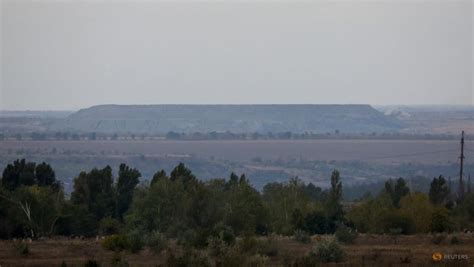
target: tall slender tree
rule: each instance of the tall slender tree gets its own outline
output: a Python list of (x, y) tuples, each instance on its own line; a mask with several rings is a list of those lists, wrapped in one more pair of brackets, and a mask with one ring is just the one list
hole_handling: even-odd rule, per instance
[(448, 200), (449, 194), (449, 190), (448, 185), (446, 181), (443, 176), (439, 176), (438, 178), (434, 178), (431, 183), (429, 193), (429, 198), (431, 203), (435, 205), (441, 205), (445, 204)]
[(344, 215), (343, 208), (341, 203), (342, 199), (342, 183), (340, 180), (340, 174), (338, 170), (334, 170), (331, 175), (331, 186), (329, 190), (327, 199), (325, 205), (325, 212), (328, 219), (331, 223), (329, 226), (329, 231), (335, 231), (336, 225), (344, 220)]
[(385, 184), (385, 190), (390, 196), (395, 207), (399, 208), (400, 199), (404, 196), (409, 194), (410, 190), (406, 182), (403, 178), (399, 178), (395, 181), (391, 179), (389, 179)]
[(136, 186), (138, 185), (141, 174), (137, 169), (133, 169), (129, 167), (125, 164), (121, 164), (119, 168), (119, 173), (117, 182), (116, 187), (116, 216), (118, 220), (123, 220), (123, 215), (128, 209), (132, 201), (133, 197), (133, 193)]

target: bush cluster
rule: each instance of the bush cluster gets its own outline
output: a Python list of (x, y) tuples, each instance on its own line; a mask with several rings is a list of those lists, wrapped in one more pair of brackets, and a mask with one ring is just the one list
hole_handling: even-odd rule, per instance
[(153, 253), (158, 254), (160, 253), (168, 247), (168, 241), (165, 236), (161, 233), (157, 231), (153, 231), (146, 239), (146, 244)]
[(343, 224), (341, 224), (337, 229), (335, 233), (335, 236), (338, 241), (345, 244), (353, 244), (356, 239), (358, 235), (358, 233), (353, 229)]
[(304, 244), (308, 244), (311, 243), (311, 236), (306, 232), (302, 230), (296, 230), (293, 237), (296, 241)]
[(102, 242), (102, 245), (105, 249), (113, 251), (118, 252), (125, 250), (130, 250), (131, 246), (129, 239), (125, 235), (121, 234), (117, 234), (106, 237)]
[(310, 253), (310, 257), (320, 262), (324, 263), (335, 262), (337, 263), (342, 261), (345, 257), (345, 253), (341, 245), (337, 241), (336, 239), (332, 238), (325, 238), (317, 242)]
[(23, 242), (17, 242), (13, 245), (18, 254), (22, 256), (26, 256), (28, 255), (30, 251), (29, 252), (29, 247), (27, 243)]

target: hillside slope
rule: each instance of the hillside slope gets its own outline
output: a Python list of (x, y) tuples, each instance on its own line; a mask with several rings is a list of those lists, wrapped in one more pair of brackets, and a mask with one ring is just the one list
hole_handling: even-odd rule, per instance
[(236, 133), (246, 133), (257, 132), (261, 133), (274, 132), (306, 132), (324, 133), (338, 130), (345, 133), (395, 132), (401, 129), (402, 125), (397, 119), (387, 116), (368, 105), (100, 105), (81, 110), (68, 116), (65, 120), (53, 126), (57, 130), (70, 130), (84, 132), (122, 133), (166, 133), (171, 131), (188, 133), (197, 132), (221, 132), (228, 131)]

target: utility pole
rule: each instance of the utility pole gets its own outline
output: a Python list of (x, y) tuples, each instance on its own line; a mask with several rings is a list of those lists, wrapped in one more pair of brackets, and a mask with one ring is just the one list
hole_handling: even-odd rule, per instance
[(463, 199), (464, 195), (464, 191), (463, 176), (463, 172), (464, 154), (464, 131), (462, 131), (461, 142), (461, 150), (460, 161), (460, 165), (459, 184), (459, 198), (462, 199)]

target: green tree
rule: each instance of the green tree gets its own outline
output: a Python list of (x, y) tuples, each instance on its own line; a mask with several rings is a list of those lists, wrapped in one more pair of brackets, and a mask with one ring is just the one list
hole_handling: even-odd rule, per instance
[(36, 164), (33, 162), (28, 162), (24, 159), (18, 160), (13, 161), (13, 164), (8, 164), (6, 168), (4, 169), (2, 177), (2, 186), (11, 191), (15, 190), (17, 188), (22, 185), (30, 186), (36, 184), (35, 170)]
[(55, 173), (51, 166), (44, 162), (42, 163), (37, 165), (35, 170), (37, 183), (40, 186), (51, 186), (56, 184), (56, 178)]
[(304, 190), (306, 194), (311, 200), (316, 201), (322, 201), (327, 197), (326, 192), (321, 189), (320, 187), (316, 187), (314, 184), (310, 183), (309, 184), (305, 186)]
[(192, 183), (196, 181), (196, 178), (190, 169), (187, 168), (183, 163), (179, 163), (178, 166), (175, 167), (170, 174), (170, 180), (173, 181), (178, 181), (180, 182), (186, 187), (188, 183)]
[[(31, 186), (22, 186), (13, 191), (6, 191), (0, 192), (0, 197), (4, 200), (0, 204), (1, 210), (6, 213), (6, 219), (11, 224), (16, 225), (16, 228), (22, 230), (21, 235), (25, 235), (34, 238), (41, 236), (49, 235), (53, 234), (57, 222), (60, 216), (61, 208), (64, 202), (64, 196), (62, 191), (49, 187), (41, 187), (37, 185)], [(5, 236), (18, 235), (21, 232), (5, 232)]]
[(24, 225), (28, 225), (34, 233), (34, 237), (41, 236), (48, 236), (53, 234), (57, 222), (61, 215), (61, 208), (64, 201), (64, 197), (62, 191), (58, 191), (54, 188), (49, 187), (31, 186), (29, 187), (21, 187), (15, 194), (20, 207), (25, 214)]
[[(312, 207), (310, 199), (305, 190), (305, 185), (297, 177), (292, 179), (287, 183), (268, 183), (263, 189), (263, 199), (269, 212), (271, 226), (272, 230), (280, 234), (293, 234), (297, 227), (303, 227), (300, 225), (303, 220), (305, 215), (309, 213)], [(297, 218), (298, 215), (301, 218)]]
[(89, 173), (85, 172), (81, 172), (74, 180), (74, 190), (71, 195), (71, 200), (74, 205), (84, 205), (86, 208), (96, 219), (98, 221), (105, 217), (114, 215), (115, 211), (115, 200), (113, 188), (113, 183), (112, 170), (110, 166), (107, 166), (102, 169), (92, 169)]
[(21, 186), (31, 186), (36, 184), (40, 186), (53, 186), (57, 191), (59, 188), (59, 184), (56, 180), (55, 173), (51, 166), (44, 162), (38, 165), (33, 162), (28, 162), (24, 159), (17, 159), (12, 164), (8, 164), (3, 172), (2, 185), (8, 190), (12, 191)]
[(456, 224), (458, 228), (459, 229), (463, 230), (465, 229), (474, 230), (474, 193), (468, 193), (467, 195), (466, 193), (464, 200), (456, 206), (453, 212), (452, 216), (454, 216), (453, 220)]
[(401, 214), (411, 219), (415, 226), (415, 231), (418, 233), (426, 233), (430, 231), (431, 217), (433, 209), (428, 197), (426, 194), (417, 192), (409, 195), (404, 196), (400, 201), (400, 214)]
[(156, 175), (153, 184), (148, 187), (139, 187), (135, 192), (130, 212), (126, 217), (127, 226), (132, 229), (140, 228), (146, 232), (158, 231), (167, 233), (174, 236), (186, 229), (192, 229), (200, 227), (206, 227), (208, 224), (208, 220), (209, 193), (202, 182), (196, 179), (192, 172), (181, 163), (172, 170), (170, 178), (166, 177), (163, 172)]
[(173, 205), (178, 206), (181, 204), (175, 201), (179, 199), (178, 192), (173, 192), (175, 188), (168, 179), (164, 179), (157, 181), (151, 187), (138, 187), (135, 191), (130, 211), (126, 214), (125, 219), (128, 228), (130, 229), (142, 231), (149, 233), (155, 230), (162, 232), (166, 232), (175, 219)]
[(242, 175), (237, 184), (231, 184), (228, 194), (228, 199), (225, 208), (224, 222), (231, 227), (237, 235), (251, 235), (260, 232), (265, 232), (268, 226), (266, 221), (267, 213), (263, 204), (263, 202), (259, 192), (252, 187), (244, 175)]
[(304, 230), (311, 234), (325, 234), (329, 233), (334, 229), (330, 229), (330, 223), (326, 216), (325, 212), (321, 210), (317, 209), (316, 209), (305, 216), (304, 221)]
[(450, 218), (449, 210), (444, 207), (435, 207), (432, 212), (430, 230), (433, 232), (444, 232), (448, 231), (452, 229), (452, 222)]
[(447, 202), (449, 195), (449, 188), (445, 179), (443, 176), (439, 176), (438, 178), (434, 178), (431, 183), (429, 193), (429, 198), (432, 204), (437, 205), (443, 205)]
[(334, 170), (331, 176), (331, 186), (329, 190), (324, 209), (329, 223), (329, 230), (333, 233), (336, 229), (336, 225), (344, 220), (344, 215), (343, 208), (341, 203), (342, 199), (342, 183), (340, 180), (340, 175), (338, 171)]
[(348, 213), (347, 217), (349, 221), (353, 223), (358, 231), (364, 233), (369, 233), (380, 234), (384, 232), (391, 227), (386, 224), (390, 222), (390, 216), (396, 212), (393, 206), (392, 200), (389, 194), (384, 191), (380, 195), (373, 199), (368, 200), (358, 204)]
[(390, 196), (392, 200), (393, 205), (398, 208), (399, 206), (400, 199), (404, 196), (409, 194), (411, 192), (410, 191), (404, 179), (402, 178), (398, 178), (395, 182), (391, 179), (389, 179), (385, 184), (385, 190)]
[(157, 182), (161, 179), (168, 179), (168, 177), (165, 171), (163, 170), (161, 170), (154, 174), (154, 175), (150, 183), (151, 186)]
[(141, 176), (140, 172), (136, 169), (132, 169), (125, 164), (121, 164), (119, 168), (119, 173), (117, 182), (116, 187), (116, 215), (119, 220), (123, 220), (123, 215), (128, 209), (132, 201), (133, 195), (134, 190), (138, 183)]

